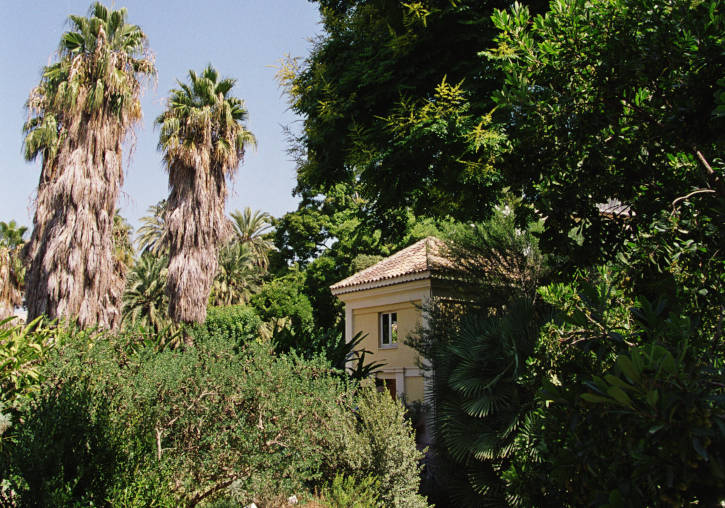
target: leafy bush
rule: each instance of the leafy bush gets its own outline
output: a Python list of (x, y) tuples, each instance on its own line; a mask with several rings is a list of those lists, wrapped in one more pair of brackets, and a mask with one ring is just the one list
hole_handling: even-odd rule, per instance
[(725, 359), (715, 341), (699, 342), (695, 321), (686, 313), (673, 312), (673, 306), (661, 300), (653, 304), (643, 297), (631, 300), (618, 286), (623, 279), (606, 266), (572, 282), (541, 288), (543, 297), (560, 311), (556, 319), (543, 329), (542, 338), (555, 367), (555, 380), (545, 384), (542, 394), (548, 408), (544, 420), (547, 424), (540, 437), (549, 446), (552, 479), (566, 490), (571, 501), (577, 504), (594, 501), (597, 505), (647, 505), (656, 499), (658, 503), (676, 506), (695, 503), (712, 506), (725, 499), (725, 401), (721, 380), (725, 372)]
[(56, 341), (53, 331), (42, 322), (42, 318), (38, 318), (27, 325), (21, 325), (13, 324), (14, 317), (0, 320), (0, 404), (8, 408), (17, 408), (30, 399), (39, 389), (41, 364)]
[(380, 502), (378, 493), (379, 489), (379, 482), (373, 477), (368, 477), (364, 478), (358, 482), (353, 478), (340, 475), (336, 475), (332, 482), (322, 490), (321, 495), (323, 504), (331, 508), (345, 507), (350, 508), (376, 508), (384, 506)]
[(289, 321), (289, 326), (296, 331), (311, 330), (313, 325), (313, 310), (308, 298), (301, 292), (304, 284), (304, 273), (297, 271), (292, 271), (286, 275), (273, 280), (264, 285), (260, 291), (250, 299), (250, 304), (257, 312), (263, 321), (268, 322), (278, 320)]
[(202, 340), (212, 337), (222, 338), (237, 345), (241, 346), (257, 336), (262, 321), (254, 309), (245, 305), (222, 307), (210, 307), (207, 311), (207, 317), (204, 324), (196, 327), (192, 332), (195, 340)]
[(357, 426), (356, 443), (349, 443), (346, 448), (344, 465), (348, 467), (350, 474), (359, 480), (370, 475), (379, 479), (380, 485), (379, 495), (384, 506), (412, 508), (428, 506), (425, 498), (418, 494), (420, 479), (422, 453), (416, 449), (414, 434), (411, 424), (405, 418), (405, 411), (402, 405), (394, 400), (386, 393), (379, 393), (372, 389), (361, 390), (356, 399)]
[(13, 429), (12, 442), (2, 452), (0, 472), (26, 505), (106, 504), (132, 506), (173, 506), (225, 498), (245, 504), (252, 500), (261, 503), (324, 485), (342, 471), (359, 483), (372, 473), (381, 479), (377, 494), (392, 506), (425, 506), (424, 500), (417, 495), (419, 457), (410, 428), (403, 423), (403, 407), (367, 388), (359, 391), (332, 372), (322, 359), (304, 360), (294, 354), (277, 356), (268, 342), (257, 340), (241, 345), (215, 332), (188, 349), (157, 352), (153, 347), (144, 347), (128, 336), (81, 337), (60, 347), (42, 370), (47, 377), (39, 398), (23, 415), (24, 422)]

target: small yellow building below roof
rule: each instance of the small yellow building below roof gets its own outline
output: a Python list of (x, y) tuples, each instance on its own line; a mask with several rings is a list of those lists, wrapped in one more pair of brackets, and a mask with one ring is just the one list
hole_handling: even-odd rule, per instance
[(385, 389), (409, 402), (423, 400), (426, 382), (421, 369), (421, 360), (416, 350), (405, 344), (406, 338), (415, 332), (419, 325), (423, 325), (426, 318), (423, 309), (438, 287), (437, 273), (449, 264), (440, 254), (443, 242), (435, 237), (428, 237), (331, 286), (331, 292), (345, 303), (345, 335), (348, 342), (360, 332), (365, 336), (358, 348), (369, 352), (365, 358), (365, 363), (380, 362), (385, 364), (376, 374), (376, 382), (381, 389)]

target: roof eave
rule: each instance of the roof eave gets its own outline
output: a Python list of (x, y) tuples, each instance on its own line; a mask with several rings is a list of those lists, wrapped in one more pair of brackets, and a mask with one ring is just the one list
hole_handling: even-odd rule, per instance
[(346, 286), (338, 287), (331, 286), (330, 289), (333, 295), (337, 296), (345, 294), (399, 284), (430, 278), (432, 274), (430, 270), (426, 270), (424, 271), (414, 272), (383, 279)]

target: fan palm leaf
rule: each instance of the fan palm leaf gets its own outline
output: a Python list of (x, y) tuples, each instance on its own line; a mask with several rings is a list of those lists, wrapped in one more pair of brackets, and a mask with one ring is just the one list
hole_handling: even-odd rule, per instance
[(138, 230), (138, 235), (136, 239), (137, 248), (141, 253), (146, 252), (156, 255), (167, 255), (167, 250), (165, 243), (166, 216), (167, 208), (167, 200), (162, 200), (156, 204), (148, 207), (148, 215), (141, 218), (141, 225)]
[(255, 262), (255, 256), (248, 244), (230, 243), (220, 249), (218, 262), (219, 266), (217, 274), (213, 282), (209, 304), (215, 306), (224, 306), (246, 304), (252, 294), (258, 290), (262, 281), (262, 270)]
[(0, 220), (0, 320), (13, 315), (15, 307), (21, 305), (23, 300), (24, 281), (26, 268), (22, 255), (22, 251), (24, 244), (24, 238), (27, 228), (23, 226), (19, 226), (12, 220), (6, 223)]
[(263, 236), (272, 229), (272, 218), (270, 214), (258, 210), (252, 211), (250, 207), (247, 207), (241, 212), (237, 210), (231, 213), (233, 227), (235, 236), (234, 241), (243, 244), (247, 244), (256, 258), (255, 262), (261, 267), (267, 269), (269, 262), (269, 252), (275, 248), (272, 241)]
[(167, 261), (164, 257), (147, 254), (141, 256), (130, 272), (123, 298), (123, 320), (128, 323), (140, 324), (153, 327), (157, 332), (168, 323), (167, 310), (167, 299), (165, 290), (167, 271)]

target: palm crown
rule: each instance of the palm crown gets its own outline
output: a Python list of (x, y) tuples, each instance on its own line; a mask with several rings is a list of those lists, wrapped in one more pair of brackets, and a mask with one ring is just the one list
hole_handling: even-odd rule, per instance
[(41, 155), (45, 163), (52, 163), (61, 142), (74, 120), (86, 113), (91, 114), (105, 110), (116, 115), (124, 126), (141, 119), (140, 93), (141, 77), (155, 75), (154, 61), (146, 50), (146, 37), (139, 26), (126, 23), (127, 9), (111, 10), (99, 3), (93, 3), (88, 17), (73, 15), (69, 17), (70, 30), (62, 35), (58, 51), (59, 61), (44, 68), (40, 85), (33, 90), (27, 103), (29, 117), (23, 129), (26, 134), (24, 155), (30, 161)]
[(167, 110), (155, 120), (160, 127), (160, 138), (159, 147), (169, 168), (176, 159), (190, 166), (197, 166), (201, 147), (208, 148), (209, 162), (222, 168), (226, 176), (230, 176), (243, 156), (246, 145), (255, 143), (254, 135), (241, 123), (247, 119), (247, 111), (242, 100), (228, 95), (237, 81), (229, 78), (220, 79), (217, 71), (210, 64), (199, 76), (193, 70), (189, 71), (189, 84), (178, 82), (179, 89), (172, 89)]

